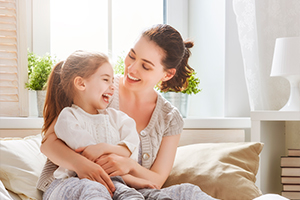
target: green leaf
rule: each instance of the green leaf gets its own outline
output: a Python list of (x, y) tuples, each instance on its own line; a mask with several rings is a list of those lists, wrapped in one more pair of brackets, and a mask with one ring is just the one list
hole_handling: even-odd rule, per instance
[(31, 90), (43, 90), (47, 82), (49, 76), (52, 70), (53, 65), (57, 62), (56, 59), (51, 57), (51, 55), (47, 54), (41, 57), (36, 54), (32, 52), (28, 51), (28, 81), (25, 85), (25, 87)]

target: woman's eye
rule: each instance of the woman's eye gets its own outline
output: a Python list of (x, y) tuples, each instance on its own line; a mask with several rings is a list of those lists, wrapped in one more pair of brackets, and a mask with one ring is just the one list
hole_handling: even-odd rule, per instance
[(134, 59), (135, 59), (131, 54), (130, 52), (128, 55), (129, 58)]
[(110, 80), (106, 79), (102, 79), (107, 82)]
[(149, 68), (145, 67), (144, 63), (142, 66), (145, 70), (149, 70)]

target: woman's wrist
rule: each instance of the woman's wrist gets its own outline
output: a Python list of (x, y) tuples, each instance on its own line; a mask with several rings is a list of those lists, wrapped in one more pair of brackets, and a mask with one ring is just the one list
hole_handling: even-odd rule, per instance
[(141, 166), (137, 163), (139, 162), (134, 161), (134, 160), (129, 158), (130, 162), (129, 160), (130, 164), (130, 167), (129, 174), (134, 175), (137, 173), (138, 169), (139, 166)]

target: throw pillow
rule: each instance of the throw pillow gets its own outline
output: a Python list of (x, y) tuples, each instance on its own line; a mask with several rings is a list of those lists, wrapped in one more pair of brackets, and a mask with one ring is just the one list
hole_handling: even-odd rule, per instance
[(256, 176), (259, 166), (259, 155), (263, 147), (262, 143), (245, 142), (243, 143), (210, 143), (196, 144), (178, 147), (173, 167), (170, 175), (164, 185), (164, 187), (176, 184), (185, 183), (191, 183), (199, 186), (201, 190), (216, 198), (224, 200), (251, 200), (261, 195), (261, 191), (255, 186)]

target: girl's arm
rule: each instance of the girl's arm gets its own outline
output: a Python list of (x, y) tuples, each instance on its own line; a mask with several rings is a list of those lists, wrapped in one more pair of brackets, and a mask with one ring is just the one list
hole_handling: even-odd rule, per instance
[(98, 143), (98, 144), (76, 149), (76, 152), (80, 153), (85, 157), (94, 162), (99, 158), (99, 156), (106, 154), (114, 154), (125, 157), (130, 157), (131, 153), (131, 152), (126, 146), (120, 145), (113, 145), (106, 143)]
[(169, 175), (172, 168), (175, 157), (176, 152), (178, 143), (180, 138), (180, 134), (176, 135), (163, 137), (156, 159), (153, 164), (150, 170), (147, 169), (131, 159), (117, 156), (112, 154), (108, 155), (101, 156), (97, 161), (98, 164), (102, 166), (102, 167), (110, 176), (123, 175), (128, 173), (136, 177), (148, 180), (154, 184), (160, 189), (164, 183)]
[(114, 192), (115, 188), (112, 182), (107, 174), (103, 169), (103, 168), (72, 150), (67, 145), (57, 138), (54, 132), (54, 126), (57, 120), (54, 120), (47, 131), (45, 137), (41, 146), (41, 152), (47, 156), (50, 160), (56, 164), (65, 168), (76, 172), (79, 178), (85, 178), (96, 181), (102, 184), (107, 188), (110, 193)]

